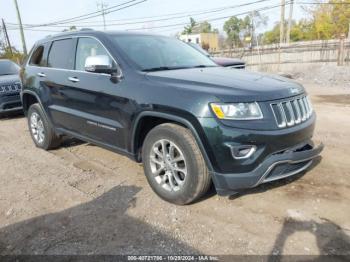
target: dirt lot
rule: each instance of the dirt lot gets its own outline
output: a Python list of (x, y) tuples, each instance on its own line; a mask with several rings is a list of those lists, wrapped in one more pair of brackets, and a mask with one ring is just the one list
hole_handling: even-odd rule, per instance
[(244, 194), (232, 197), (218, 197), (213, 190), (201, 202), (188, 206), (175, 206), (161, 200), (150, 189), (143, 174), (142, 166), (126, 158), (89, 144), (68, 141), (58, 150), (47, 152), (35, 148), (30, 137), (25, 118), (21, 117), (0, 120), (0, 254), (197, 254), (350, 254), (350, 89), (338, 87), (323, 87), (307, 86), (318, 114), (318, 120), (316, 140), (322, 140), (326, 146), (322, 156), (306, 174), (290, 179), (263, 185)]

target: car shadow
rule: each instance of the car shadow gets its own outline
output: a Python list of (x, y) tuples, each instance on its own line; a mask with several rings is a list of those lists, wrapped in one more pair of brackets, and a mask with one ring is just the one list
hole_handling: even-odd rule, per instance
[[(292, 218), (285, 218), (282, 228), (275, 241), (268, 261), (281, 261), (283, 250), (287, 243), (289, 237), (299, 232), (307, 232), (314, 235), (317, 246), (319, 250), (320, 256), (308, 257), (308, 259), (300, 259), (300, 261), (322, 261), (339, 261), (349, 261), (350, 255), (350, 238), (340, 226), (330, 220), (321, 217), (322, 222), (319, 222), (312, 220), (303, 221)], [(330, 257), (325, 260), (322, 260), (325, 255), (339, 256), (341, 257)]]
[(307, 173), (313, 169), (321, 162), (322, 158), (322, 156), (317, 156), (313, 161), (309, 168), (308, 168), (304, 171), (298, 174), (292, 176), (288, 178), (278, 180), (267, 183), (262, 184), (254, 188), (243, 190), (233, 195), (229, 196), (229, 200), (234, 200), (241, 197), (248, 195), (255, 194), (259, 194), (275, 188), (281, 187), (289, 184), (294, 182), (298, 180), (302, 177)]
[(89, 144), (88, 143), (83, 141), (76, 138), (65, 136), (62, 139), (62, 140), (59, 147), (62, 148), (68, 148), (77, 146), (85, 144)]
[(10, 112), (4, 113), (0, 113), (0, 122), (1, 120), (4, 121), (14, 119), (24, 118), (25, 117), (23, 111), (17, 111), (15, 112)]
[(182, 254), (200, 254), (195, 249), (152, 226), (128, 214), (137, 204), (137, 193), (142, 189), (134, 186), (117, 186), (92, 201), (58, 212), (45, 215), (26, 220), (0, 229), (0, 255), (39, 255), (51, 255), (55, 254), (60, 255), (93, 255), (97, 254), (112, 255), (134, 254), (151, 255)]

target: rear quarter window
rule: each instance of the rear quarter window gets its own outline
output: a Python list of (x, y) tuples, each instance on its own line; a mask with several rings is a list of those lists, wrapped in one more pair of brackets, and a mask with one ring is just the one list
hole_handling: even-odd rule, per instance
[(57, 40), (52, 43), (49, 53), (48, 60), (48, 67), (63, 69), (73, 69), (74, 65), (74, 43), (73, 39), (65, 39), (63, 40)]
[(41, 45), (37, 47), (36, 48), (33, 53), (30, 59), (29, 64), (32, 65), (39, 66), (43, 66), (44, 47), (45, 46)]

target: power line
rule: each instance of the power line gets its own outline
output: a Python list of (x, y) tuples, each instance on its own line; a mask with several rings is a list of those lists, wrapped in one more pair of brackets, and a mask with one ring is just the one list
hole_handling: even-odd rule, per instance
[[(234, 16), (239, 16), (248, 14), (252, 12), (252, 10), (248, 11), (247, 11), (235, 14), (228, 16), (219, 17), (211, 19), (204, 19), (198, 22), (199, 23), (201, 23), (207, 21), (209, 22), (214, 21), (230, 18)], [(130, 31), (136, 30), (153, 29), (160, 28), (175, 27), (187, 25), (189, 23), (177, 23), (179, 24), (163, 25), (157, 26), (144, 28), (140, 28), (126, 29)], [(276, 4), (278, 5), (274, 5), (261, 8), (257, 9), (254, 9), (254, 11), (258, 11), (258, 12), (276, 8), (281, 6), (281, 4)]]
[[(139, 28), (125, 29), (130, 31), (139, 30), (155, 29), (160, 28), (175, 28), (181, 26), (187, 25), (189, 23), (185, 22), (181, 22), (183, 23), (171, 24), (163, 25), (150, 27), (144, 28), (145, 27)], [(208, 21), (208, 22), (220, 20), (230, 18), (233, 16), (239, 16), (251, 13), (253, 11), (251, 10), (243, 12), (235, 14), (234, 14), (227, 16), (223, 16), (210, 19), (204, 19), (198, 22), (199, 23), (206, 21)], [(263, 7), (258, 9), (254, 9), (254, 11), (263, 11), (273, 9), (281, 6), (281, 4), (275, 4), (277, 5), (272, 5)], [(32, 29), (30, 30), (37, 31), (33, 29)], [(51, 31), (51, 30), (49, 31), (54, 32), (53, 30)], [(287, 5), (289, 3), (288, 1)], [(13, 30), (13, 28), (10, 29)], [(30, 29), (25, 29), (28, 30)]]
[[(47, 27), (55, 25), (71, 23), (88, 19), (100, 16), (101, 15), (101, 11), (97, 11), (95, 12), (94, 12), (70, 18), (53, 22), (40, 24), (26, 24), (26, 28), (43, 27)], [(136, 0), (132, 0), (104, 9), (104, 13), (105, 15), (111, 13), (125, 9), (142, 3), (147, 1), (149, 0), (140, 0), (142, 1)], [(135, 3), (132, 3), (136, 1), (140, 1)], [(121, 8), (116, 8), (119, 7)]]
[(102, 2), (98, 3), (97, 2), (97, 7), (100, 8), (101, 8), (102, 12), (101, 10), (103, 19), (103, 24), (104, 30), (106, 30), (106, 26), (105, 13), (105, 9), (107, 6), (107, 4), (103, 2), (103, 0), (100, 1)]
[[(182, 18), (190, 16), (199, 15), (218, 12), (225, 11), (229, 9), (242, 7), (260, 3), (270, 1), (272, 0), (258, 0), (252, 2), (241, 4), (230, 6), (226, 6), (218, 8), (199, 11), (192, 13), (185, 12), (169, 14), (160, 16), (158, 17), (168, 16), (167, 18), (157, 19), (146, 20), (133, 22), (110, 24), (109, 25), (113, 26), (124, 25), (139, 24), (151, 22), (167, 21), (169, 20)], [(104, 26), (101, 24), (89, 24), (89, 26), (93, 27), (97, 27)], [(169, 15), (173, 15), (175, 14), (185, 14), (187, 15), (183, 15), (174, 17), (169, 17)], [(53, 25), (49, 27), (65, 27), (68, 25)], [(127, 19), (123, 19), (125, 20), (114, 20), (115, 21), (131, 21)], [(82, 27), (87, 26), (85, 25), (77, 25), (75, 26)], [(146, 17), (149, 18), (154, 18), (154, 16), (152, 17)], [(109, 22), (114, 21), (110, 20), (106, 22)], [(38, 27), (33, 25), (32, 25), (32, 27)], [(140, 18), (135, 18), (138, 19), (142, 19)]]

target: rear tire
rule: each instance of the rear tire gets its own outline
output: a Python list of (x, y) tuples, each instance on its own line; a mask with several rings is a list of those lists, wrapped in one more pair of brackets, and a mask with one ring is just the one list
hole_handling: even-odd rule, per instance
[(59, 146), (61, 141), (60, 137), (56, 135), (52, 126), (46, 117), (40, 105), (38, 103), (31, 105), (28, 111), (28, 125), (31, 136), (36, 146), (45, 150), (48, 150), (56, 148)]
[(191, 203), (197, 200), (207, 192), (211, 184), (211, 179), (207, 167), (200, 150), (190, 130), (176, 124), (166, 123), (158, 126), (151, 130), (147, 135), (143, 144), (142, 155), (144, 170), (148, 181), (154, 192), (163, 199), (169, 202), (176, 204), (183, 205)]

